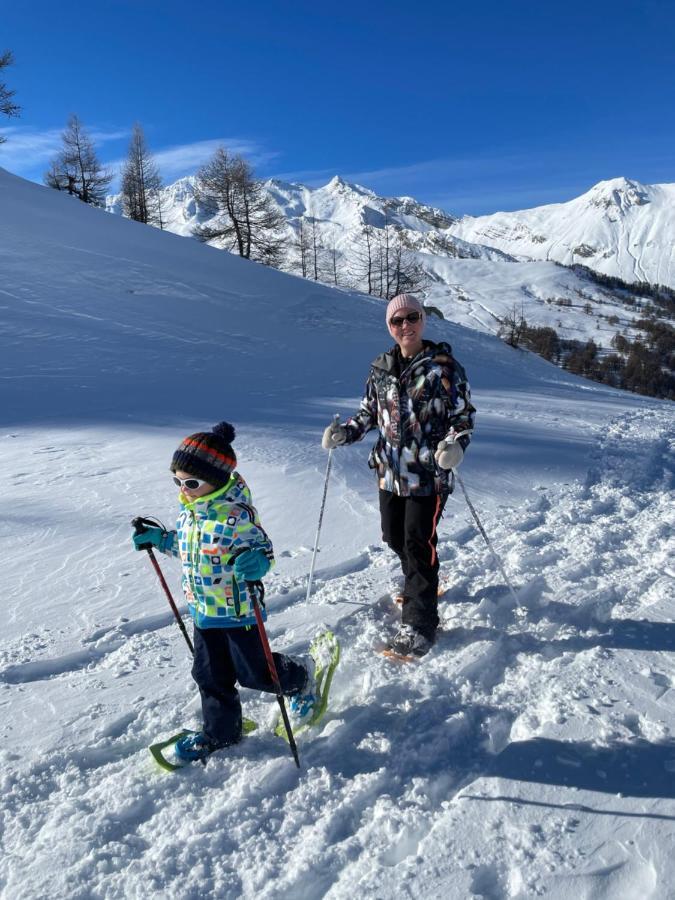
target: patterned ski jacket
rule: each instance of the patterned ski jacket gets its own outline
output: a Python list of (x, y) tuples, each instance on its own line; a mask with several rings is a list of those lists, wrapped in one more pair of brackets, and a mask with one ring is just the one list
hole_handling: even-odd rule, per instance
[(464, 368), (454, 359), (449, 343), (424, 341), (424, 347), (413, 360), (403, 360), (396, 346), (373, 360), (359, 412), (346, 422), (347, 444), (360, 440), (375, 426), (380, 432), (369, 458), (369, 466), (377, 470), (380, 488), (402, 496), (426, 496), (452, 492), (455, 476), (437, 466), (434, 453), (440, 440), (457, 441), (466, 449), (473, 429), (475, 410), (470, 401), (470, 389)]
[(214, 492), (190, 502), (181, 494), (179, 498), (182, 507), (172, 541), (167, 543), (166, 553), (182, 561), (182, 585), (190, 613), (199, 628), (226, 627), (241, 627), (256, 624), (252, 602), (245, 582), (240, 582), (235, 578), (233, 566), (228, 563), (229, 557), (241, 548), (263, 550), (272, 565), (274, 561), (272, 544), (260, 523), (257, 512), (251, 504), (250, 490), (241, 475), (235, 470), (226, 485)]

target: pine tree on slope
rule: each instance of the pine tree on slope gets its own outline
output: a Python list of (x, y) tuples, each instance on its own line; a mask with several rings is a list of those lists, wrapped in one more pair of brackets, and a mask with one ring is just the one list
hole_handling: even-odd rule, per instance
[(50, 168), (44, 176), (44, 183), (57, 190), (66, 191), (72, 195), (77, 196), (81, 201), (94, 206), (104, 206), (106, 191), (114, 175), (103, 168), (97, 156), (92, 140), (83, 128), (77, 116), (72, 115), (62, 136), (63, 148), (52, 161)]
[(162, 180), (157, 166), (147, 147), (143, 130), (140, 124), (135, 123), (127, 158), (122, 170), (122, 180), (121, 189), (124, 214), (130, 219), (147, 224), (162, 226), (161, 215), (161, 194)]
[(285, 220), (264, 188), (261, 182), (255, 179), (250, 165), (240, 156), (231, 154), (223, 148), (219, 148), (209, 162), (198, 171), (195, 198), (202, 211), (211, 217), (211, 222), (196, 227), (193, 233), (200, 240), (206, 242), (217, 240), (225, 249), (237, 252), (240, 256), (276, 267), (280, 266), (285, 256)]
[[(16, 91), (8, 89), (5, 82), (0, 81), (0, 113), (8, 117), (18, 116), (20, 112), (20, 107), (12, 101)], [(9, 51), (5, 51), (0, 56), (0, 72), (13, 63), (13, 54)], [(0, 144), (6, 142), (6, 137), (0, 135)]]

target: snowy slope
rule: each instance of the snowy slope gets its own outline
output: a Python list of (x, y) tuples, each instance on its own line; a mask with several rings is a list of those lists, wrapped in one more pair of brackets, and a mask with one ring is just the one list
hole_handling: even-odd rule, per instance
[[(384, 630), (395, 625), (396, 565), (380, 543), (374, 483), (364, 464), (370, 440), (335, 453), (314, 596), (303, 602), (326, 458), (318, 442), (331, 413), (354, 410), (371, 357), (387, 344), (380, 303), (274, 272), (210, 248), (112, 217), (0, 171), (0, 331), (1, 548), (5, 625), (0, 643), (0, 788), (0, 888), (8, 898), (384, 897), (668, 897), (675, 889), (670, 863), (675, 828), (672, 594), (672, 404), (644, 400), (577, 379), (479, 332), (441, 322), (430, 323), (430, 335), (450, 340), (469, 372), (479, 413), (477, 434), (460, 472), (517, 589), (523, 612), (518, 613), (459, 493), (451, 501), (441, 529), (443, 631), (433, 652), (418, 669), (395, 667), (371, 651)], [(144, 557), (130, 549), (130, 517), (151, 512), (170, 522), (176, 501), (166, 468), (181, 436), (225, 417), (240, 427), (235, 449), (277, 553), (277, 567), (267, 581), (271, 639), (278, 648), (300, 653), (320, 624), (332, 625), (344, 647), (325, 727), (300, 741), (303, 770), (297, 773), (286, 746), (264, 730), (275, 714), (273, 698), (244, 691), (246, 710), (264, 726), (235, 750), (173, 777), (155, 771), (145, 748), (152, 739), (199, 720), (185, 647)], [(167, 559), (163, 571), (177, 590), (177, 571)]]
[(609, 349), (616, 332), (635, 336), (638, 332), (633, 323), (646, 315), (640, 298), (631, 305), (624, 303), (625, 294), (607, 289), (559, 264), (546, 261), (509, 262), (475, 259), (452, 259), (424, 254), (425, 267), (433, 279), (426, 292), (425, 303), (438, 307), (447, 320), (496, 335), (504, 318), (510, 315), (523, 316), (530, 326), (554, 328), (561, 338), (585, 342), (592, 339), (598, 346)]
[(599, 182), (583, 195), (568, 202), (514, 212), (501, 212), (479, 217), (466, 216), (450, 228), (452, 233), (466, 240), (491, 246), (518, 257), (545, 260), (554, 260), (567, 265), (579, 263), (606, 274), (620, 277), (628, 282), (643, 281), (675, 287), (675, 184), (646, 185), (623, 177)]
[[(640, 301), (629, 307), (622, 292), (613, 291), (555, 262), (580, 263), (597, 268), (591, 258), (543, 253), (539, 238), (525, 248), (520, 225), (513, 243), (495, 244), (495, 230), (490, 226), (472, 233), (471, 226), (484, 220), (458, 219), (410, 198), (383, 198), (368, 189), (336, 177), (320, 189), (270, 180), (265, 186), (287, 221), (289, 253), (284, 268), (297, 270), (297, 237), (301, 220), (316, 223), (320, 260), (319, 279), (332, 283), (335, 274), (331, 255), (336, 252), (338, 277), (342, 287), (357, 285), (358, 255), (363, 252), (362, 228), (367, 224), (381, 230), (386, 223), (397, 229), (429, 278), (425, 297), (451, 321), (496, 334), (504, 315), (521, 312), (530, 325), (554, 327), (563, 339), (590, 340), (607, 349), (618, 330), (633, 339), (638, 334), (632, 323), (644, 315)], [(163, 207), (166, 230), (189, 237), (204, 217), (194, 198), (195, 178), (184, 178), (163, 190)], [(551, 222), (551, 234), (560, 235), (583, 219), (578, 210), (571, 211), (568, 222)], [(108, 198), (108, 211), (121, 214), (120, 196)], [(669, 259), (670, 245), (658, 256)], [(633, 275), (628, 280), (642, 280)]]

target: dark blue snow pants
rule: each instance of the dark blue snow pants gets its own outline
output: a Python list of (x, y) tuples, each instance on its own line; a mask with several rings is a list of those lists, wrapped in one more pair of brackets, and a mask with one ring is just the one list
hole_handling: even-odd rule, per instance
[[(258, 691), (275, 692), (257, 627), (242, 627), (201, 629), (194, 627), (194, 657), (192, 676), (200, 689), (203, 717), (203, 731), (207, 739), (215, 745), (221, 746), (237, 742), (242, 736), (242, 710), (236, 684)], [(272, 653), (284, 695), (297, 694), (304, 686), (307, 674), (305, 667), (286, 655)]]

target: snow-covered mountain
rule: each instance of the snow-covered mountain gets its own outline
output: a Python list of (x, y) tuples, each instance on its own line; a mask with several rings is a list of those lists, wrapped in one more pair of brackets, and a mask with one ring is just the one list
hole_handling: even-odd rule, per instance
[[(306, 281), (105, 213), (0, 170), (0, 555), (3, 577), (0, 649), (0, 893), (13, 900), (151, 897), (336, 900), (344, 898), (673, 897), (672, 832), (675, 756), (673, 585), (673, 406), (584, 381), (479, 331), (432, 319), (428, 336), (450, 341), (469, 373), (478, 412), (477, 429), (460, 473), (517, 593), (519, 613), (459, 491), (451, 498), (439, 531), (442, 630), (429, 656), (416, 668), (394, 665), (372, 651), (382, 634), (395, 627), (398, 562), (381, 544), (376, 485), (365, 463), (372, 438), (334, 454), (313, 597), (304, 601), (326, 463), (319, 436), (332, 414), (356, 409), (369, 361), (389, 343), (381, 302)], [(276, 715), (274, 697), (242, 690), (246, 713), (261, 725), (245, 742), (175, 776), (156, 771), (146, 748), (152, 740), (200, 722), (187, 651), (146, 557), (130, 547), (131, 516), (153, 514), (170, 524), (177, 504), (167, 465), (181, 437), (224, 418), (238, 426), (235, 449), (276, 552), (277, 566), (266, 580), (269, 637), (276, 648), (300, 654), (319, 627), (332, 626), (343, 647), (324, 726), (299, 740), (301, 771), (268, 727)], [(178, 566), (161, 559), (170, 587), (180, 596)]]
[[(313, 188), (300, 184), (271, 179), (264, 183), (266, 189), (284, 215), (289, 225), (289, 242), (294, 238), (300, 218), (316, 221), (322, 246), (326, 248), (336, 246), (342, 252), (347, 252), (358, 238), (363, 227), (369, 225), (381, 230), (386, 224), (429, 239), (431, 247), (443, 234), (445, 243), (444, 252), (461, 257), (496, 259), (508, 258), (505, 254), (490, 247), (477, 247), (449, 234), (449, 229), (457, 220), (440, 209), (428, 206), (408, 197), (385, 198), (362, 186), (345, 181), (337, 175), (323, 187)], [(166, 229), (178, 234), (191, 235), (195, 226), (205, 220), (194, 198), (195, 176), (187, 176), (164, 188), (162, 192), (162, 206)], [(111, 213), (122, 214), (121, 194), (107, 197), (106, 209)]]
[[(608, 348), (617, 331), (634, 337), (633, 321), (644, 315), (641, 301), (627, 303), (625, 294), (598, 284), (591, 278), (560, 265), (552, 253), (548, 259), (535, 239), (531, 243), (537, 252), (527, 258), (527, 247), (515, 240), (496, 246), (494, 228), (471, 230), (472, 223), (481, 223), (483, 219), (460, 221), (438, 209), (427, 206), (408, 197), (385, 198), (364, 187), (347, 182), (336, 176), (323, 187), (315, 188), (271, 180), (265, 186), (287, 221), (288, 253), (284, 268), (299, 272), (296, 243), (301, 221), (316, 228), (320, 259), (318, 270), (320, 280), (365, 291), (365, 281), (357, 275), (358, 257), (363, 255), (363, 232), (365, 225), (381, 231), (386, 225), (394, 227), (429, 279), (424, 292), (428, 303), (438, 308), (448, 320), (496, 334), (504, 317), (515, 312), (522, 314), (530, 325), (555, 328), (562, 338), (585, 341), (592, 338), (599, 346)], [(196, 224), (205, 220), (194, 198), (194, 177), (184, 178), (164, 189), (162, 206), (167, 230), (190, 237)], [(108, 210), (121, 213), (120, 197), (109, 197)], [(593, 261), (585, 256), (581, 261), (590, 267)], [(580, 262), (573, 255), (568, 262)]]
[(566, 265), (578, 263), (629, 282), (645, 282), (675, 287), (675, 184), (646, 185), (623, 177), (600, 182), (584, 194), (570, 201), (514, 212), (500, 212), (475, 218), (467, 216), (449, 226), (451, 233), (468, 241), (489, 245), (519, 258), (557, 261)]

